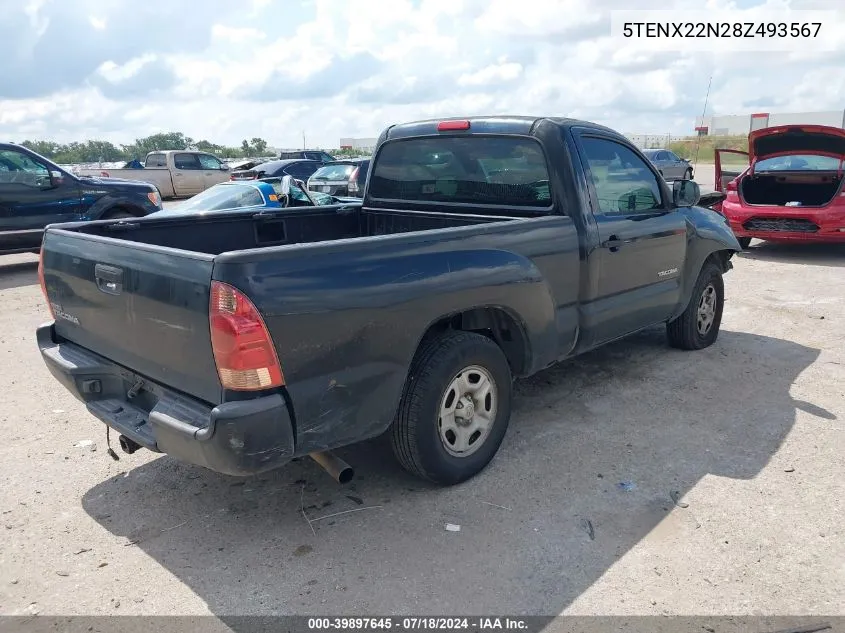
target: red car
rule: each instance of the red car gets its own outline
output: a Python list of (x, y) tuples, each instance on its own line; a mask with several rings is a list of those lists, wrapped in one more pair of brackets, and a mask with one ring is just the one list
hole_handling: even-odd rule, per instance
[[(843, 188), (843, 164), (845, 160), (845, 129), (818, 125), (796, 125), (765, 128), (751, 132), (748, 139), (749, 152), (717, 148), (715, 158), (715, 184), (727, 196), (717, 209), (725, 216), (743, 248), (747, 248), (752, 238), (772, 241), (845, 242), (845, 192)], [(741, 171), (723, 169), (727, 158), (726, 154), (733, 154), (733, 163), (741, 162)]]

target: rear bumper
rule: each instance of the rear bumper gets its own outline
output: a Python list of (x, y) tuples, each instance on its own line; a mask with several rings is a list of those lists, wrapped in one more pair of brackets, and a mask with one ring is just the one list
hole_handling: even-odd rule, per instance
[[(245, 476), (278, 468), (292, 459), (294, 448), (293, 427), (285, 401), (279, 393), (249, 400), (210, 405), (148, 380), (88, 350), (69, 342), (57, 340), (52, 322), (37, 328), (37, 342), (43, 358), (50, 372), (62, 385), (87, 406), (90, 413), (114, 430), (150, 450), (167, 454), (181, 461), (201, 466), (228, 475)], [(141, 382), (137, 395), (129, 399), (126, 393)]]
[[(721, 213), (729, 220), (729, 226), (737, 237), (748, 237), (771, 241), (810, 242), (845, 242), (845, 222), (845, 209), (839, 206), (818, 209), (795, 207), (759, 207), (742, 204), (722, 202)], [(804, 223), (810, 230), (791, 230), (790, 222)], [(776, 221), (783, 221), (785, 230), (769, 230)], [(755, 222), (759, 219), (764, 220), (763, 227), (754, 227)]]

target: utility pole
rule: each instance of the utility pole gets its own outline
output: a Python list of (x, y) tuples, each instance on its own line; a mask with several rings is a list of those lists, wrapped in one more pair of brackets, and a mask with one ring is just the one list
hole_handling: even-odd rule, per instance
[(303, 129), (302, 134), (303, 150), (307, 149), (305, 132)]
[[(708, 100), (712, 82), (712, 74), (711, 74), (708, 82), (708, 86), (705, 98), (703, 112), (702, 111), (701, 121), (702, 127), (704, 122), (704, 118), (706, 113)], [(700, 145), (701, 141), (701, 137), (700, 132), (697, 132), (698, 136), (696, 145), (694, 162), (694, 166), (697, 167), (697, 163), (699, 152)], [(708, 129), (708, 133), (710, 132)]]

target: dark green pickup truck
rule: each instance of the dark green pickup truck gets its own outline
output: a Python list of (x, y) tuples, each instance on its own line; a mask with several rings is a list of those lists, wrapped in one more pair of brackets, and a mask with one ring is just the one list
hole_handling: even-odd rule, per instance
[(512, 380), (655, 324), (665, 323), (670, 345), (690, 351), (707, 347), (718, 337), (724, 299), (723, 277), (740, 246), (720, 214), (699, 205), (699, 187), (688, 179), (668, 184), (627, 138), (603, 126), (562, 118), (484, 117), (391, 125), (380, 137), (361, 205), (299, 208), (66, 224), (47, 228), (42, 251), (42, 283), (55, 320), (38, 328), (38, 345), (51, 372), (99, 419), (118, 432), (126, 453), (143, 447), (228, 474), (245, 475), (276, 468), (298, 456), (311, 455), (331, 467), (330, 450), (389, 432), (398, 461), (411, 472), (444, 485), (460, 482), (483, 470), (499, 449), (511, 416)]

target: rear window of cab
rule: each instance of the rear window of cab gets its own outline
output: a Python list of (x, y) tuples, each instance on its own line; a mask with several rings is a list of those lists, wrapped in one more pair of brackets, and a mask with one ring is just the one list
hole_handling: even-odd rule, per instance
[(474, 204), (540, 208), (548, 208), (551, 203), (549, 173), (543, 150), (537, 141), (528, 137), (482, 136), (475, 136), (402, 139), (388, 142), (383, 145), (373, 167), (369, 182), (369, 197), (376, 199), (428, 203)]

